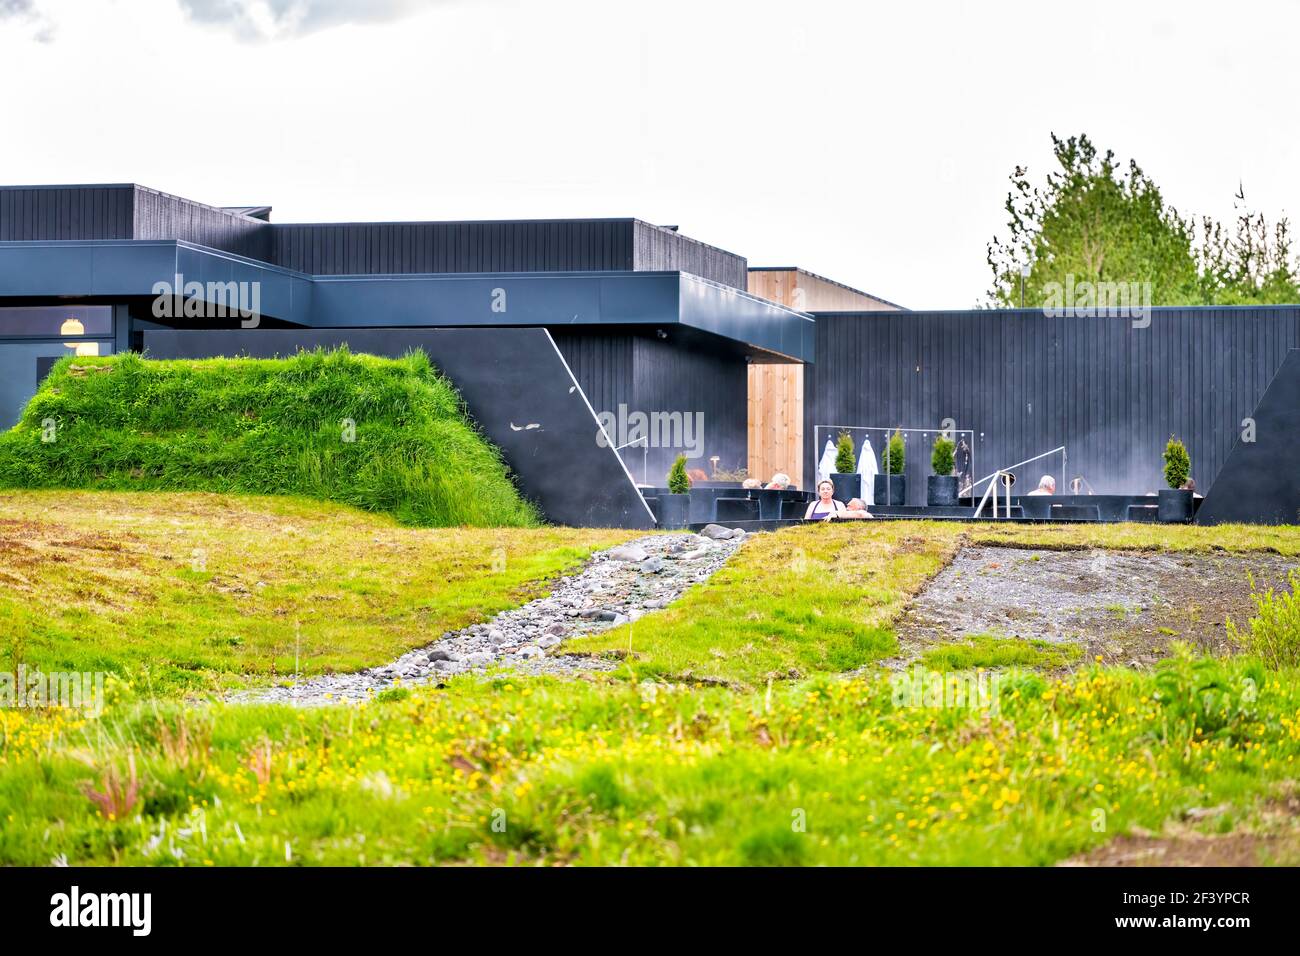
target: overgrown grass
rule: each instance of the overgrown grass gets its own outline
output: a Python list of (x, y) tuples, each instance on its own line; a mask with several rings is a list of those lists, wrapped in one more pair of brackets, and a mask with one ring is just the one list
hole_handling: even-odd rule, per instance
[(1291, 669), (1270, 674), (1255, 660), (1199, 661), (1179, 656), (1155, 674), (1093, 669), (1054, 683), (1029, 675), (1004, 683), (998, 710), (897, 705), (886, 678), (819, 679), (751, 693), (652, 684), (456, 679), (446, 691), (424, 690), (356, 708), (194, 707), (125, 703), (98, 722), (12, 711), (0, 713), (0, 862), (11, 864), (390, 864), (458, 862), (606, 864), (1046, 864), (1079, 853), (1132, 829), (1155, 831), (1193, 806), (1249, 806), (1273, 784), (1295, 778), (1300, 750), (1300, 674)]
[(285, 360), (224, 359), (154, 361), (132, 354), (102, 358), (68, 357), (57, 363), (12, 430), (0, 435), (0, 487), (194, 490), (305, 496), (348, 504), (418, 526), (532, 526), (540, 523), (535, 509), (519, 497), (498, 454), (470, 424), (456, 392), (419, 351), (397, 361), (340, 351), (304, 352)]
[(1082, 648), (1073, 644), (1054, 644), (1043, 640), (999, 637), (981, 633), (956, 642), (933, 645), (922, 654), (922, 663), (933, 669), (959, 671), (980, 668), (1004, 668), (1015, 667), (1053, 669), (1067, 666), (1078, 661), (1082, 655)]
[(159, 694), (220, 689), (300, 674), (354, 670), (390, 660), (443, 634), (545, 593), (548, 580), (580, 565), (592, 550), (627, 540), (634, 532), (563, 529), (413, 529), (350, 508), (291, 498), (162, 493), (0, 492), (0, 669), (22, 664), (47, 671), (107, 671)]
[(1246, 630), (1242, 631), (1230, 620), (1227, 624), (1229, 635), (1241, 645), (1245, 652), (1259, 657), (1272, 667), (1300, 667), (1300, 571), (1292, 571), (1289, 576), (1289, 592), (1276, 593), (1270, 589), (1262, 593), (1256, 591), (1252, 595), (1258, 613), (1249, 622)]
[(597, 635), (566, 642), (567, 649), (600, 654), (627, 654), (627, 671), (638, 676), (717, 680), (746, 685), (828, 671), (846, 671), (893, 654), (898, 646), (890, 624), (903, 605), (954, 554), (962, 529), (958, 524), (883, 522), (870, 530), (842, 524), (806, 526), (751, 538), (726, 566), (662, 613)]

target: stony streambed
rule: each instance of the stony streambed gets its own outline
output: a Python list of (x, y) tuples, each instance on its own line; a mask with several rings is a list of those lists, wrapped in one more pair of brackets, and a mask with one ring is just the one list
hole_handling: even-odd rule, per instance
[(564, 654), (563, 644), (568, 638), (595, 633), (636, 620), (675, 601), (687, 588), (710, 577), (742, 543), (746, 533), (710, 524), (702, 533), (652, 535), (594, 554), (578, 573), (560, 579), (549, 595), (500, 614), (486, 622), (444, 634), (432, 644), (407, 653), (391, 663), (360, 672), (313, 677), (294, 684), (232, 694), (232, 701), (320, 704), (344, 700), (360, 700), (390, 687), (434, 683), (453, 675), (505, 666), (528, 674), (559, 673), (614, 669), (618, 662), (602, 658)]

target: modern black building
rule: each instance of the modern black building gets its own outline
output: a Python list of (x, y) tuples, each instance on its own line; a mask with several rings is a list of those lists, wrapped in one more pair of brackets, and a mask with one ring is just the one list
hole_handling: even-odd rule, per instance
[[(103, 355), (134, 348), (152, 354), (217, 354), (217, 330), (241, 330), (243, 339), (219, 338), (221, 349), (257, 353), (249, 344), (267, 330), (300, 330), (304, 335), (278, 339), (288, 347), (313, 344), (308, 331), (390, 330), (395, 349), (403, 330), (541, 328), (554, 355), (539, 357), (534, 376), (571, 375), (612, 444), (622, 444), (629, 477), (657, 484), (680, 449), (698, 466), (743, 467), (746, 454), (746, 365), (750, 362), (801, 362), (811, 359), (814, 345), (811, 317), (745, 292), (746, 259), (638, 219), (300, 224), (273, 224), (269, 207), (216, 208), (135, 185), (0, 187), (0, 427), (10, 427), (52, 363), (70, 351)], [(491, 411), (471, 408), (492, 438)], [(594, 440), (600, 427), (593, 421), (583, 440)], [(367, 335), (370, 351), (385, 339)], [(548, 452), (560, 439), (552, 428)], [(531, 464), (511, 461), (520, 473)]]
[[(70, 352), (104, 355), (135, 348), (157, 357), (282, 353), (299, 347), (346, 342), (356, 350), (393, 354), (424, 347), (464, 394), (471, 412), (551, 516), (568, 523), (649, 525), (653, 519), (635, 484), (658, 486), (679, 450), (703, 470), (745, 468), (752, 443), (748, 364), (803, 363), (803, 460), (804, 484), (811, 484), (825, 438), (841, 426), (909, 429), (909, 504), (923, 504), (931, 439), (946, 421), (971, 432), (979, 476), (1064, 445), (1068, 456), (1022, 468), (1026, 491), (1043, 471), (1065, 482), (1080, 476), (1097, 493), (1143, 494), (1160, 486), (1160, 452), (1171, 433), (1187, 442), (1199, 488), (1210, 489), (1249, 426), (1247, 421), (1292, 349), (1300, 348), (1300, 306), (1152, 309), (1146, 321), (1078, 313), (1050, 315), (1040, 310), (803, 312), (744, 290), (753, 280), (745, 258), (638, 219), (296, 224), (274, 223), (269, 207), (215, 208), (134, 185), (0, 187), (0, 428), (12, 424), (52, 363)], [(1258, 441), (1300, 445), (1300, 422), (1282, 412), (1268, 416), (1274, 431)], [(583, 502), (560, 500), (566, 488)]]

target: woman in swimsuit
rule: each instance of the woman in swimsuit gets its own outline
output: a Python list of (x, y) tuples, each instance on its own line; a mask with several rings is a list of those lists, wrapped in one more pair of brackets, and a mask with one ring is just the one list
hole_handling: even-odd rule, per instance
[(829, 480), (824, 480), (818, 483), (817, 490), (818, 498), (809, 503), (805, 513), (805, 520), (827, 520), (845, 510), (845, 505), (834, 498), (834, 484)]

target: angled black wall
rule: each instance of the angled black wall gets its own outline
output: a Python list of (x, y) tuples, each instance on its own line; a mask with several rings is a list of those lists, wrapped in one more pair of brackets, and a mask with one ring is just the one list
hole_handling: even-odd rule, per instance
[(1251, 442), (1238, 439), (1196, 514), (1197, 524), (1217, 524), (1231, 522), (1271, 524), (1300, 524), (1300, 349), (1292, 349), (1251, 415), (1254, 425)]
[(143, 344), (150, 358), (200, 358), (218, 356), (278, 357), (318, 346), (333, 348), (346, 343), (353, 352), (395, 357), (421, 348), (458, 389), (472, 417), (501, 452), (514, 473), (521, 493), (538, 504), (550, 521), (571, 526), (652, 528), (653, 518), (617, 455), (597, 442), (598, 423), (577, 382), (572, 378), (546, 330), (535, 328), (443, 329), (145, 331)]
[[(1137, 328), (1130, 319), (1077, 316), (1050, 317), (1037, 310), (816, 313), (816, 360), (805, 371), (805, 473), (812, 474), (819, 454), (813, 447), (813, 425), (879, 425), (937, 429), (944, 417), (976, 432), (976, 477), (1064, 444), (1069, 453), (1069, 477), (1082, 474), (1098, 493), (1143, 493), (1163, 487), (1161, 452), (1171, 433), (1183, 438), (1192, 456), (1192, 474), (1201, 488), (1211, 487), (1239, 433), (1290, 348), (1300, 347), (1300, 306), (1216, 308), (1162, 308), (1152, 310), (1149, 327)], [(930, 448), (908, 445), (909, 503), (923, 503)], [(1033, 484), (1044, 471), (1061, 478), (1059, 461), (1029, 466), (1018, 477)]]
[[(648, 334), (594, 334), (569, 328), (552, 329), (556, 342), (597, 413), (608, 412), (619, 422), (621, 404), (628, 414), (669, 415), (668, 426), (650, 427), (652, 446), (644, 456), (640, 447), (627, 448), (622, 454), (635, 479), (656, 487), (665, 484), (667, 472), (679, 452), (688, 454), (688, 467), (711, 473), (710, 456), (719, 456), (722, 469), (736, 469), (747, 461), (747, 372), (745, 360), (735, 355), (716, 352)], [(614, 442), (621, 445), (625, 439), (615, 432)]]

